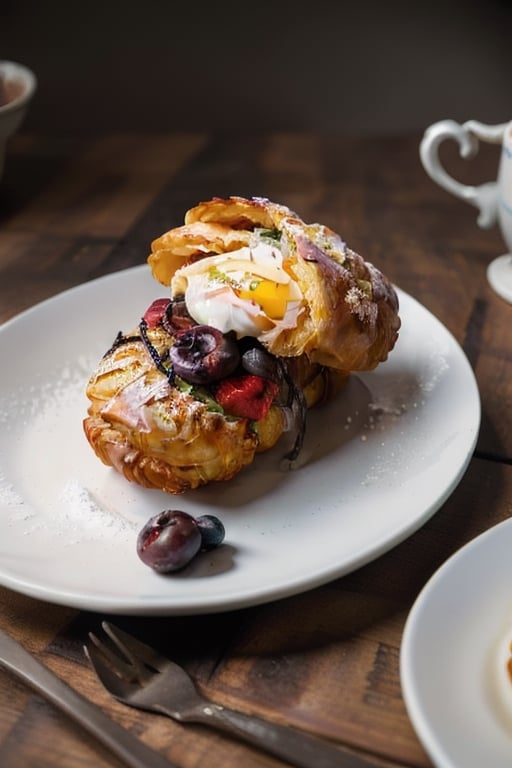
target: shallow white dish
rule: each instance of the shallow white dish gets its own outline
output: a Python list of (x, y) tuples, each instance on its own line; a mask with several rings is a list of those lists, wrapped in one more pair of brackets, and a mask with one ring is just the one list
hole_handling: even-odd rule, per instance
[[(402, 327), (399, 341), (389, 360), (372, 373), (352, 377), (338, 402), (310, 413), (305, 444), (296, 470), (284, 470), (281, 463), (282, 447), (258, 457), (254, 464), (229, 483), (215, 484), (178, 498), (136, 487), (99, 462), (86, 442), (81, 423), (88, 405), (83, 390), (88, 376), (119, 330), (130, 331), (151, 301), (164, 294), (144, 265), (93, 281), (59, 295), (22, 314), (0, 328), (0, 357), (3, 361), (0, 397), (0, 584), (45, 600), (92, 610), (137, 614), (178, 614), (216, 612), (264, 602), (301, 592), (348, 573), (391, 548), (416, 530), (439, 508), (460, 480), (473, 451), (479, 427), (480, 409), (478, 390), (466, 356), (444, 326), (410, 296), (400, 292)], [(227, 529), (225, 546), (199, 557), (179, 575), (159, 576), (139, 561), (135, 549), (136, 534), (150, 516), (166, 508), (178, 508), (194, 514), (218, 514)]]
[(402, 640), (400, 665), (402, 688), (408, 713), (419, 738), (437, 768), (509, 768), (512, 763), (512, 680), (506, 666), (512, 655), (512, 518), (476, 537), (447, 560), (428, 582), (418, 597), (408, 617)]

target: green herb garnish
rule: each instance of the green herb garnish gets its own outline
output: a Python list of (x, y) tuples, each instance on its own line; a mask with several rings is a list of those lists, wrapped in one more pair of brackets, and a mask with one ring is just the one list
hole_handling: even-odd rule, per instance
[(272, 241), (272, 244), (279, 243), (281, 240), (281, 231), (277, 229), (261, 228), (255, 228), (254, 232), (259, 236), (260, 240), (268, 240)]

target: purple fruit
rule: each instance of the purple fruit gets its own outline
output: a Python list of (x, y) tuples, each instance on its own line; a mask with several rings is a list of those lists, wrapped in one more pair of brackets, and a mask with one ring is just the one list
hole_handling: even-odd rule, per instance
[(175, 337), (174, 343), (170, 349), (169, 354), (175, 373), (187, 382), (194, 384), (206, 384), (210, 382), (219, 380), (231, 374), (239, 364), (240, 357), (236, 341), (232, 335), (224, 335), (217, 329), (207, 325), (200, 325), (178, 332)]
[(200, 529), (195, 519), (190, 515), (184, 512), (176, 510), (166, 510), (154, 516), (144, 525), (137, 538), (137, 552), (142, 561), (159, 573), (167, 573), (181, 569), (188, 564), (201, 548), (202, 540)]

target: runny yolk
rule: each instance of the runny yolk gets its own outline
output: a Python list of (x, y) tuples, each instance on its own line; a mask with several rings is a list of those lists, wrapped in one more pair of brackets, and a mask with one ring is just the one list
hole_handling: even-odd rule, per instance
[(269, 318), (276, 319), (282, 319), (285, 314), (289, 297), (289, 287), (287, 284), (277, 283), (270, 280), (262, 279), (253, 285), (248, 289), (238, 290), (237, 293), (241, 299), (247, 299), (255, 302), (260, 305), (263, 311)]

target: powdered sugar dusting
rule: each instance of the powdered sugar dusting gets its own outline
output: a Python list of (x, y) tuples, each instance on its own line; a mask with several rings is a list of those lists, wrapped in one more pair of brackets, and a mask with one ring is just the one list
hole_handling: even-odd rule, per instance
[(21, 495), (17, 492), (12, 483), (10, 483), (4, 475), (0, 473), (0, 504), (10, 508), (22, 506), (24, 505), (24, 500)]
[(98, 541), (108, 538), (133, 542), (136, 525), (120, 514), (111, 499), (103, 499), (102, 489), (95, 484), (97, 460), (87, 444), (81, 425), (87, 406), (85, 386), (93, 361), (83, 358), (72, 364), (65, 364), (49, 376), (39, 377), (36, 372), (27, 387), (15, 389), (0, 399), (0, 423), (4, 440), (0, 443), (0, 458), (3, 472), (0, 476), (0, 505), (3, 509), (7, 524), (25, 535), (52, 533), (65, 546), (93, 540)]
[(421, 380), (421, 387), (423, 392), (428, 393), (433, 391), (440, 380), (446, 373), (449, 369), (449, 365), (445, 355), (434, 351), (431, 359), (432, 363), (428, 368)]
[(59, 500), (62, 506), (60, 522), (70, 539), (78, 541), (106, 536), (115, 540), (122, 538), (126, 541), (132, 541), (136, 532), (136, 527), (134, 523), (124, 518), (116, 512), (106, 509), (99, 504), (88, 489), (75, 479), (71, 479), (65, 483), (59, 496)]

